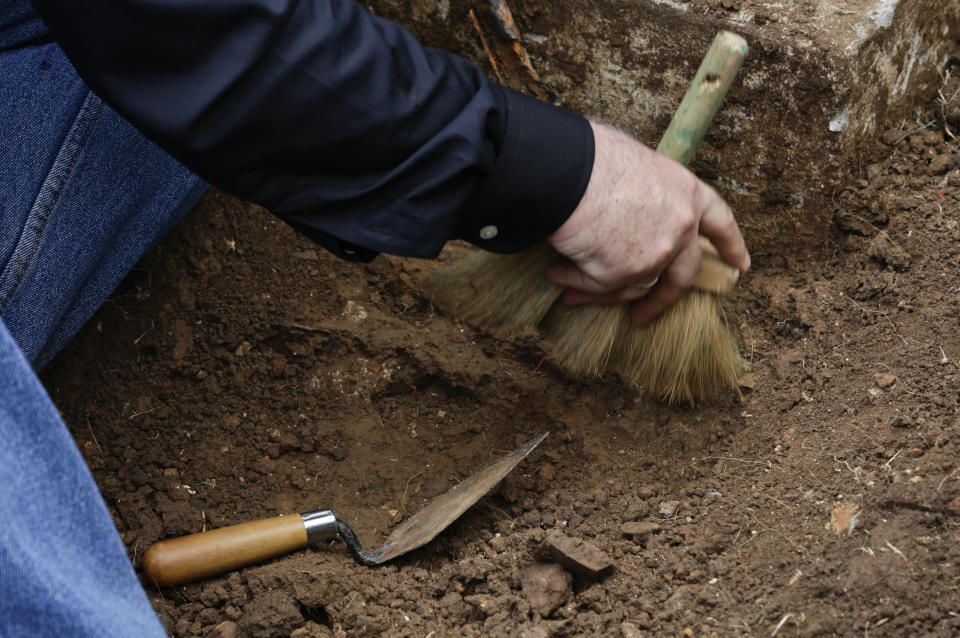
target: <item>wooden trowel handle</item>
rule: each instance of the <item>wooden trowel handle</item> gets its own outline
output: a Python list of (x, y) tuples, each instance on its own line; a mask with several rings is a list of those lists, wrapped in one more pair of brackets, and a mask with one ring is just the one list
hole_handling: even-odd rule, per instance
[(239, 524), (163, 541), (151, 546), (144, 555), (142, 563), (144, 572), (149, 580), (159, 586), (166, 586), (189, 582), (236, 569), (305, 547), (308, 543), (307, 529), (301, 515), (293, 514)]
[[(658, 152), (683, 164), (688, 165), (741, 66), (748, 51), (747, 43), (741, 36), (727, 31), (721, 31), (714, 39), (658, 147)], [(723, 294), (732, 289), (739, 277), (737, 269), (720, 260), (716, 250), (708, 240), (701, 236), (700, 240), (703, 253), (703, 263), (701, 273), (694, 285), (697, 289), (715, 294)]]

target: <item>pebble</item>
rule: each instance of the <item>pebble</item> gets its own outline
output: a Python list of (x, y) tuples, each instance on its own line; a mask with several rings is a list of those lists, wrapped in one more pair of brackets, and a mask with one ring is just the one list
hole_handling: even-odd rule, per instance
[(484, 616), (488, 616), (493, 614), (497, 606), (495, 600), (489, 594), (474, 594), (474, 595), (463, 596), (463, 601), (470, 605), (479, 613)]
[(877, 373), (873, 375), (874, 381), (878, 387), (885, 389), (891, 386), (895, 383), (897, 379), (894, 375), (887, 373)]
[(753, 391), (756, 387), (756, 382), (755, 378), (753, 374), (744, 374), (738, 381), (738, 386), (742, 389), (746, 391)]
[(660, 525), (657, 523), (646, 521), (625, 522), (621, 527), (621, 531), (624, 535), (633, 536), (637, 536), (651, 534), (660, 530)]
[(907, 197), (899, 199), (896, 203), (897, 208), (901, 210), (908, 210), (916, 208), (921, 204), (921, 200), (916, 197)]
[(287, 364), (286, 359), (281, 356), (277, 356), (272, 358), (269, 365), (270, 369), (270, 374), (275, 377), (281, 376), (286, 368)]
[(674, 517), (679, 509), (680, 505), (680, 501), (665, 501), (660, 503), (659, 509), (659, 513), (662, 518), (669, 519)]
[(896, 144), (900, 139), (902, 135), (900, 130), (896, 129), (889, 129), (881, 134), (881, 139), (885, 144), (892, 145)]
[(554, 563), (533, 565), (525, 570), (521, 579), (521, 588), (530, 606), (531, 610), (543, 617), (547, 617), (556, 609), (566, 602), (572, 594), (572, 576), (558, 564)]
[(237, 635), (238, 627), (236, 622), (230, 621), (229, 620), (220, 623), (211, 629), (205, 636), (205, 638), (235, 638)]
[(585, 578), (595, 580), (605, 577), (613, 572), (614, 566), (610, 558), (601, 550), (594, 545), (581, 539), (570, 537), (557, 530), (551, 530), (540, 546), (539, 553), (543, 559), (559, 563), (571, 572)]
[(942, 154), (934, 157), (930, 162), (928, 169), (931, 175), (936, 175), (943, 174), (949, 170), (953, 161), (953, 156), (949, 154)]

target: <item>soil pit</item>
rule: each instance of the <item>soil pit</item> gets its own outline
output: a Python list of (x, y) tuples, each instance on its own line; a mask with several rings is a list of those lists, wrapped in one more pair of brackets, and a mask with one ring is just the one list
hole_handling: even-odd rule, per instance
[[(876, 147), (888, 156), (835, 195), (834, 232), (816, 260), (751, 246), (755, 264), (733, 300), (734, 326), (753, 369), (743, 380), (744, 399), (721, 395), (691, 408), (662, 406), (615, 378), (573, 378), (552, 365), (533, 340), (505, 344), (438, 314), (421, 295), (416, 281), (429, 263), (383, 257), (364, 267), (338, 262), (262, 211), (213, 191), (176, 231), (146, 258), (76, 340), (45, 370), (44, 379), (94, 473), (136, 566), (147, 546), (160, 539), (277, 514), (329, 507), (354, 527), (365, 545), (377, 546), (401, 520), (484, 464), (547, 429), (553, 432), (494, 495), (484, 499), (431, 544), (379, 569), (357, 566), (342, 543), (331, 542), (209, 581), (163, 590), (144, 584), (157, 612), (173, 637), (203, 636), (221, 621), (236, 621), (241, 636), (501, 636), (956, 635), (960, 630), (960, 176), (956, 141), (944, 136), (943, 123), (920, 130), (913, 122), (883, 133)], [(612, 574), (592, 578), (572, 573), (541, 551), (546, 536), (557, 533), (590, 543), (614, 563)]]

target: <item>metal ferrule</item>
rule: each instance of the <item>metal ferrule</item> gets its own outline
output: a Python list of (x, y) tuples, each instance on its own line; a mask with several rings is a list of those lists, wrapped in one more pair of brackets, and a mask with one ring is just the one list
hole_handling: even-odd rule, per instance
[(306, 531), (308, 544), (316, 541), (334, 538), (338, 533), (337, 520), (331, 510), (320, 510), (301, 514)]

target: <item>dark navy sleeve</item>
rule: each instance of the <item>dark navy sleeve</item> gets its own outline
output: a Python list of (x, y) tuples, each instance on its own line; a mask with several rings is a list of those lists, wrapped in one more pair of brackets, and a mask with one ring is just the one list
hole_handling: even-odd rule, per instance
[(584, 193), (593, 163), (593, 135), (585, 118), (494, 84), (474, 65), (451, 54), (421, 46), (411, 34), (394, 23), (373, 16), (352, 0), (33, 0), (37, 10), (89, 86), (135, 126), (203, 178), (225, 190), (266, 207), (341, 256), (364, 260), (377, 252), (426, 257), (435, 256), (449, 238), (462, 238), (495, 252), (516, 252), (540, 241), (566, 221)]

